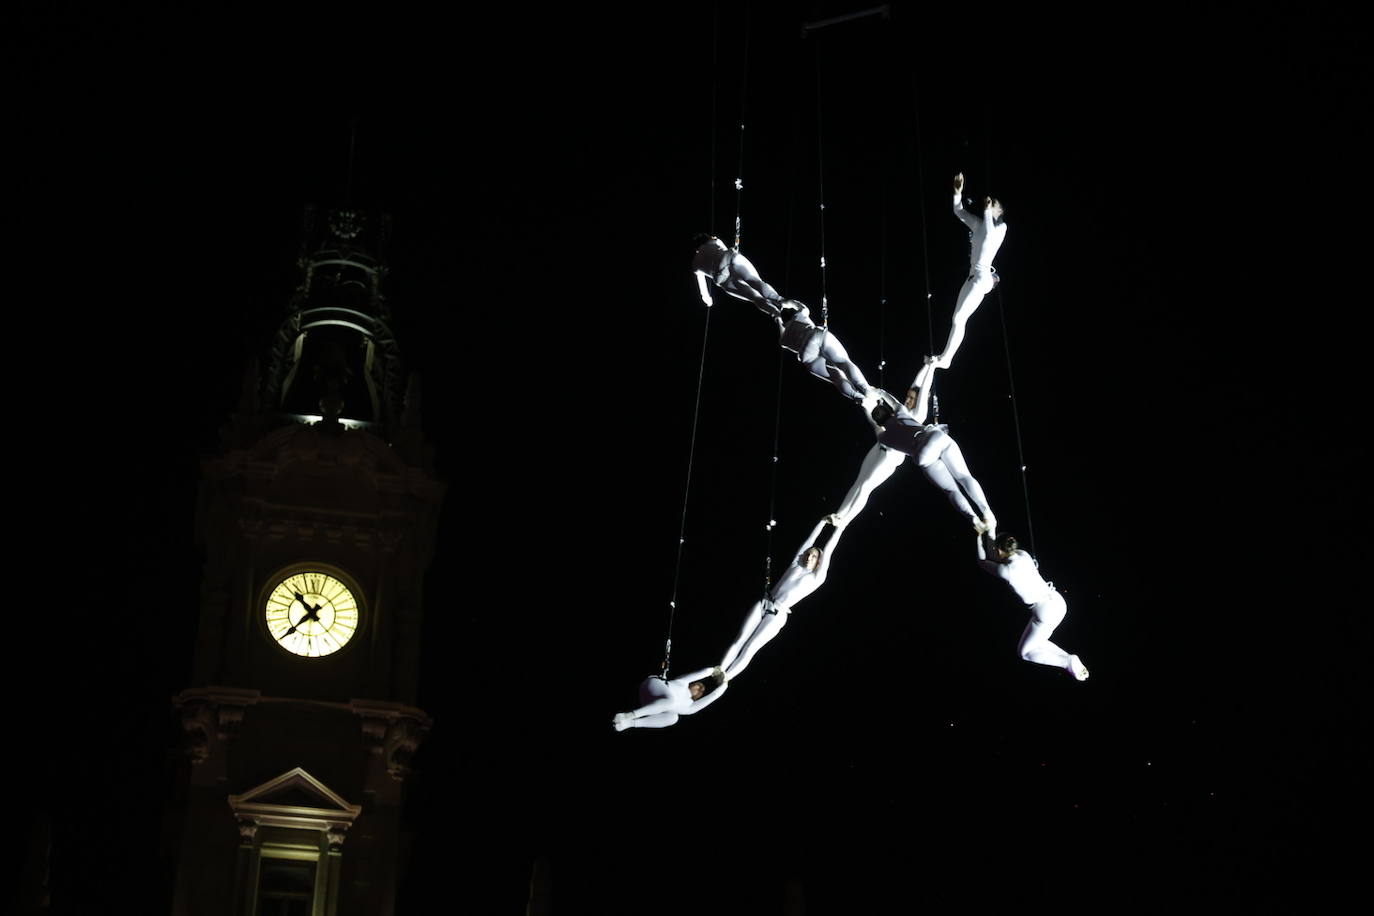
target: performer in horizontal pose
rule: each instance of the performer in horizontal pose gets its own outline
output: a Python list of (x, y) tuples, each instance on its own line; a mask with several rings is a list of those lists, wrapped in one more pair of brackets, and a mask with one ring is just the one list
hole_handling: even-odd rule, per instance
[(728, 687), (721, 669), (714, 666), (671, 680), (656, 675), (647, 679), (639, 686), (640, 707), (632, 711), (620, 713), (613, 717), (613, 725), (617, 732), (630, 728), (662, 728), (675, 724), (681, 715), (692, 715), (719, 699)]
[(777, 317), (780, 312), (778, 305), (782, 297), (763, 280), (750, 261), (740, 253), (729, 248), (715, 236), (698, 235), (697, 240), (700, 244), (696, 250), (692, 265), (702, 301), (708, 306), (713, 305), (708, 282), (713, 283), (731, 296), (750, 302), (771, 317)]
[(825, 328), (818, 328), (810, 317), (808, 308), (798, 300), (784, 300), (775, 289), (764, 281), (748, 259), (713, 236), (697, 236), (702, 241), (694, 256), (693, 267), (702, 301), (709, 306), (712, 302), (708, 281), (735, 297), (750, 302), (775, 320), (779, 328), (781, 345), (794, 353), (812, 374), (833, 384), (846, 397), (860, 402), (870, 388), (860, 369), (853, 363), (841, 342)]
[(965, 325), (982, 300), (999, 282), (992, 262), (1006, 235), (1006, 225), (1002, 220), (1003, 211), (999, 202), (991, 197), (984, 197), (982, 218), (970, 214), (963, 208), (962, 193), (965, 179), (961, 173), (954, 177), (953, 211), (956, 217), (970, 229), (970, 274), (958, 294), (952, 320), (952, 325), (944, 350), (936, 359), (937, 368), (948, 368), (965, 334)]
[(870, 387), (862, 372), (851, 360), (845, 348), (836, 336), (826, 328), (816, 326), (810, 317), (808, 308), (798, 300), (788, 299), (780, 301), (780, 315), (774, 319), (780, 330), (780, 346), (797, 354), (798, 359), (813, 376), (830, 381), (845, 397), (861, 403), (869, 393)]
[(828, 516), (817, 524), (796, 556), (766, 597), (755, 604), (748, 614), (736, 640), (727, 651), (721, 663), (727, 682), (739, 674), (749, 663), (758, 650), (777, 635), (786, 623), (792, 607), (820, 587), (826, 579), (831, 558), (841, 533), (838, 526), (824, 550), (815, 544), (823, 529), (835, 516)]
[[(1062, 595), (1041, 577), (1035, 560), (1029, 553), (1019, 548), (1014, 535), (1003, 534), (994, 541), (985, 533), (977, 538), (978, 564), (983, 570), (1004, 580), (1029, 608), (1031, 617), (1022, 635), (1019, 646), (1019, 655), (1025, 660), (1064, 669), (1079, 681), (1086, 681), (1090, 674), (1077, 655), (1069, 654), (1049, 639), (1066, 615), (1066, 602)], [(987, 546), (992, 548), (994, 559), (987, 556)]]

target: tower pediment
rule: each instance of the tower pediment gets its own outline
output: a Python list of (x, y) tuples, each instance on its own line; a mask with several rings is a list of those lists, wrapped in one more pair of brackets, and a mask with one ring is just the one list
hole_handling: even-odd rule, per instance
[(301, 767), (296, 767), (241, 794), (228, 796), (228, 803), (239, 821), (248, 820), (260, 825), (303, 829), (346, 830), (362, 811), (361, 806), (352, 804)]

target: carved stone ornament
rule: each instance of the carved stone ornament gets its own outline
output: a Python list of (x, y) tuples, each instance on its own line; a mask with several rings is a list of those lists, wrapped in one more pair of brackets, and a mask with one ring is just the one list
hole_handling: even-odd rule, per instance
[(385, 719), (372, 717), (363, 717), (361, 725), (362, 732), (368, 746), (373, 753), (381, 753), (384, 748), (387, 731), (387, 723)]
[(210, 703), (198, 702), (185, 704), (181, 708), (181, 724), (183, 732), (182, 749), (193, 765), (199, 765), (210, 757), (210, 737), (217, 732), (215, 725), (214, 707)]
[(242, 723), (245, 708), (258, 702), (259, 691), (219, 687), (187, 689), (174, 699), (174, 706), (179, 710), (183, 735), (183, 749), (194, 766), (203, 763), (215, 753), (215, 748), (236, 735)]
[(404, 781), (411, 773), (411, 761), (424, 736), (424, 729), (419, 722), (410, 718), (399, 718), (392, 721), (387, 731), (385, 752), (388, 773), (395, 781)]
[(239, 705), (221, 705), (217, 708), (219, 735), (222, 739), (227, 739), (238, 734), (244, 718), (244, 707)]
[(422, 710), (398, 704), (372, 702), (354, 699), (351, 704), (361, 719), (361, 730), (372, 754), (381, 754), (389, 776), (396, 781), (404, 781), (411, 773), (411, 761), (432, 724), (431, 720)]

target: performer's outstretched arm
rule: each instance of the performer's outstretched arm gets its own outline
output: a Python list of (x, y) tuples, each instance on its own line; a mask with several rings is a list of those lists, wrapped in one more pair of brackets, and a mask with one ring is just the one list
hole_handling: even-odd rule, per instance
[(713, 665), (693, 672), (687, 675), (680, 676), (673, 681), (682, 681), (689, 684), (694, 681), (702, 680), (708, 676), (716, 669)]
[(794, 561), (799, 561), (807, 551), (813, 547), (820, 534), (823, 527), (829, 523), (829, 516), (821, 519), (814, 528), (803, 545), (797, 552)]
[(990, 541), (986, 533), (976, 535), (978, 563), (979, 567), (990, 574), (1000, 578), (1004, 578), (1000, 563), (989, 559), (986, 552), (985, 541)]
[[(817, 583), (823, 583), (828, 573), (828, 569), (839, 540), (843, 532), (843, 527), (835, 525), (835, 530), (825, 547), (821, 552), (821, 558), (815, 573)], [(822, 524), (828, 523), (829, 516), (822, 520)], [(819, 525), (816, 532), (819, 533)]]
[(917, 398), (910, 410), (913, 419), (918, 423), (925, 423), (928, 411), (929, 400), (933, 391), (933, 377), (937, 364), (935, 358), (927, 357), (925, 363), (911, 384), (910, 389), (917, 391)]
[(963, 206), (962, 193), (964, 186), (964, 176), (960, 173), (955, 176), (953, 186), (953, 211), (955, 216), (966, 225), (971, 232), (976, 232), (980, 228), (981, 220), (966, 211)]
[(706, 275), (702, 272), (698, 270), (695, 275), (699, 290), (700, 297), (705, 305), (709, 307), (713, 304), (713, 300), (709, 290), (709, 287)]

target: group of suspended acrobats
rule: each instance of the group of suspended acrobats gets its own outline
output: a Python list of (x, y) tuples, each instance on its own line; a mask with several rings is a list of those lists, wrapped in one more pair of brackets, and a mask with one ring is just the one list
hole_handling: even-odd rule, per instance
[[(710, 284), (759, 308), (779, 326), (781, 347), (794, 352), (811, 374), (829, 381), (847, 398), (861, 405), (877, 440), (864, 459), (859, 475), (837, 511), (818, 522), (789, 566), (768, 593), (751, 608), (737, 637), (718, 664), (671, 680), (663, 676), (650, 677), (639, 688), (641, 707), (614, 716), (614, 729), (666, 727), (718, 700), (760, 649), (782, 631), (793, 607), (823, 584), (840, 537), (874, 492), (909, 455), (928, 479), (945, 492), (956, 510), (970, 520), (976, 533), (978, 565), (1003, 580), (1028, 607), (1031, 617), (1020, 639), (1019, 652), (1024, 660), (1061, 668), (1081, 682), (1090, 675), (1080, 659), (1049, 639), (1066, 615), (1065, 598), (1040, 576), (1036, 562), (1010, 534), (996, 535), (996, 521), (982, 489), (969, 470), (960, 449), (943, 424), (925, 424), (935, 371), (949, 367), (962, 341), (968, 319), (998, 281), (992, 262), (1007, 233), (999, 202), (984, 197), (982, 217), (968, 212), (963, 205), (963, 174), (954, 177), (953, 213), (970, 230), (972, 270), (959, 292), (945, 349), (937, 356), (928, 356), (902, 401), (869, 383), (834, 334), (813, 322), (804, 303), (779, 296), (744, 256), (712, 237), (697, 249), (692, 265), (704, 303), (712, 305)], [(817, 546), (827, 524), (834, 530), (824, 548)]]

